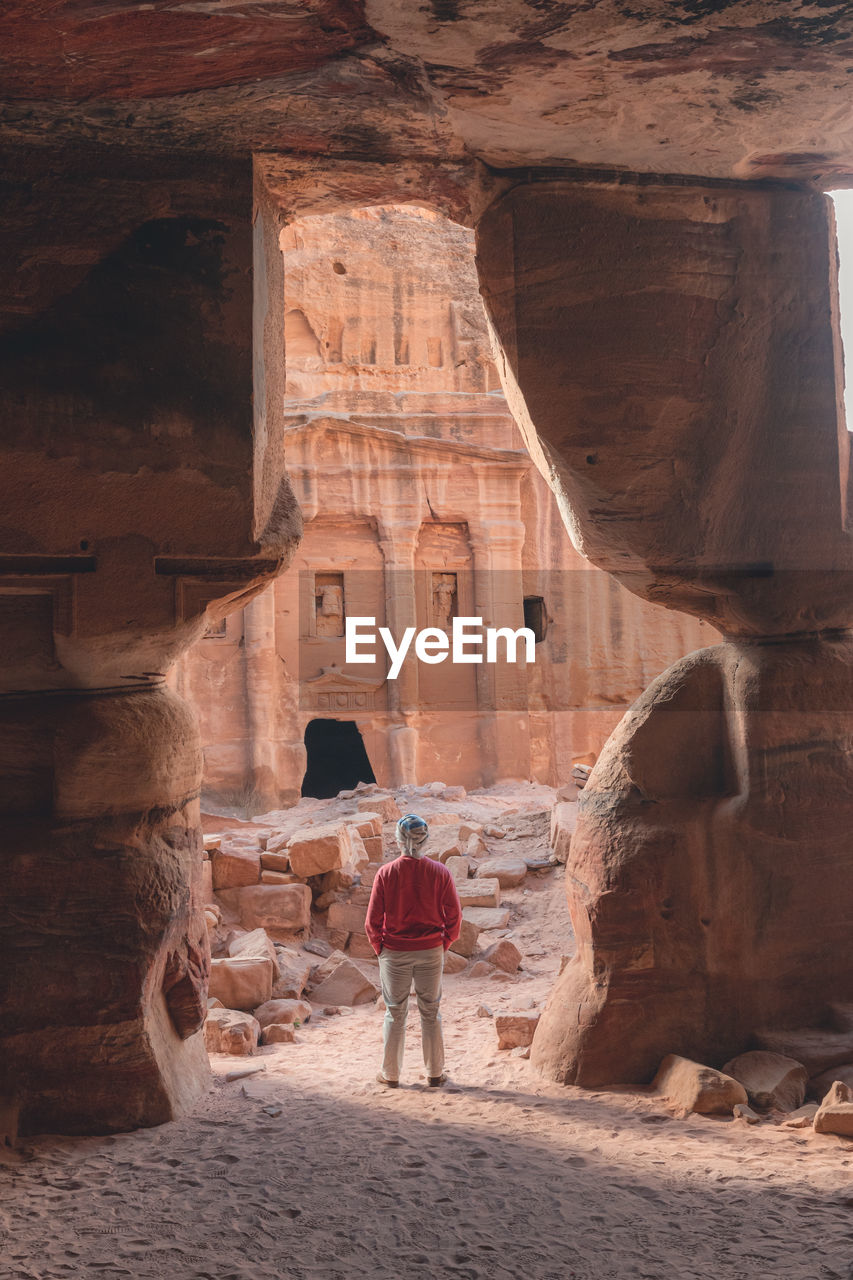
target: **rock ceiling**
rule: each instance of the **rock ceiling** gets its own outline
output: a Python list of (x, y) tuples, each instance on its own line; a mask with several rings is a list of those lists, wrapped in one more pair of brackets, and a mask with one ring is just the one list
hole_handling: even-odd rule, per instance
[(7, 0), (0, 17), (0, 126), (7, 145), (102, 145), (144, 150), (277, 153), (357, 159), (468, 164), (474, 157), (493, 167), (568, 166), (718, 177), (799, 177), (831, 183), (853, 174), (853, 8), (851, 3), (735, 0), (426, 0), (151, 0)]

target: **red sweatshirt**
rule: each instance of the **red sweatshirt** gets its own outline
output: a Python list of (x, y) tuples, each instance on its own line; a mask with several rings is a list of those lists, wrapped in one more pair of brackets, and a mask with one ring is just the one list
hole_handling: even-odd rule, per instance
[(377, 955), (384, 947), (397, 951), (423, 950), (443, 945), (446, 951), (458, 937), (461, 929), (461, 906), (453, 877), (445, 866), (427, 856), (411, 857), (401, 856), (379, 868), (374, 880), (366, 918), (366, 933)]

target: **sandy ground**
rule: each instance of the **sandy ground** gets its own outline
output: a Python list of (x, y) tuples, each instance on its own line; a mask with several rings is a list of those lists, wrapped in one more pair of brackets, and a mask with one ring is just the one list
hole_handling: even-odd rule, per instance
[[(590, 1092), (548, 1084), (524, 1060), (497, 1051), (493, 1021), (476, 1013), (484, 1002), (496, 1012), (543, 1003), (561, 953), (570, 948), (561, 869), (529, 875), (526, 887), (507, 892), (513, 934), (528, 958), (517, 980), (446, 978), (443, 1008), (450, 1085), (429, 1090), (423, 1077), (415, 1003), (411, 1004), (405, 1085), (393, 1092), (376, 1084), (383, 1011), (370, 1005), (337, 1017), (318, 1017), (299, 1031), (299, 1044), (265, 1047), (255, 1059), (214, 1058), (212, 1087), (191, 1116), (153, 1131), (81, 1140), (39, 1137), (20, 1153), (0, 1156), (0, 1277), (38, 1280), (97, 1277), (169, 1280), (431, 1280), (442, 1277), (478, 1280), (849, 1280), (853, 1275), (853, 1142), (765, 1122), (754, 1128), (730, 1119), (674, 1118), (659, 1099), (629, 1091)], [(265, 1071), (243, 1081), (225, 1082), (225, 1072), (262, 1064)]]

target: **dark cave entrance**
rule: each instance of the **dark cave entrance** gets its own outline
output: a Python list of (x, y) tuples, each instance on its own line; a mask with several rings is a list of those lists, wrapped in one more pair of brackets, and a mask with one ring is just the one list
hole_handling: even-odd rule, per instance
[(376, 782), (375, 776), (360, 732), (355, 722), (330, 719), (313, 719), (306, 727), (304, 738), (307, 754), (307, 764), (301, 790), (302, 795), (321, 799), (334, 797), (339, 791), (354, 788), (358, 782)]

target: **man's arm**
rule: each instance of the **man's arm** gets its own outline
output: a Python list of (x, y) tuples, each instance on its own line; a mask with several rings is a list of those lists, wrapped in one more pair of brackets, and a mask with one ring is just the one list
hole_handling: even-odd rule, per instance
[(384, 899), (384, 884), (383, 877), (377, 873), (373, 883), (365, 923), (365, 931), (373, 948), (377, 955), (381, 952), (384, 929), (385, 908)]
[(461, 930), (462, 914), (461, 904), (455, 882), (451, 874), (447, 872), (441, 896), (441, 906), (444, 919), (444, 946), (445, 952), (458, 939)]

